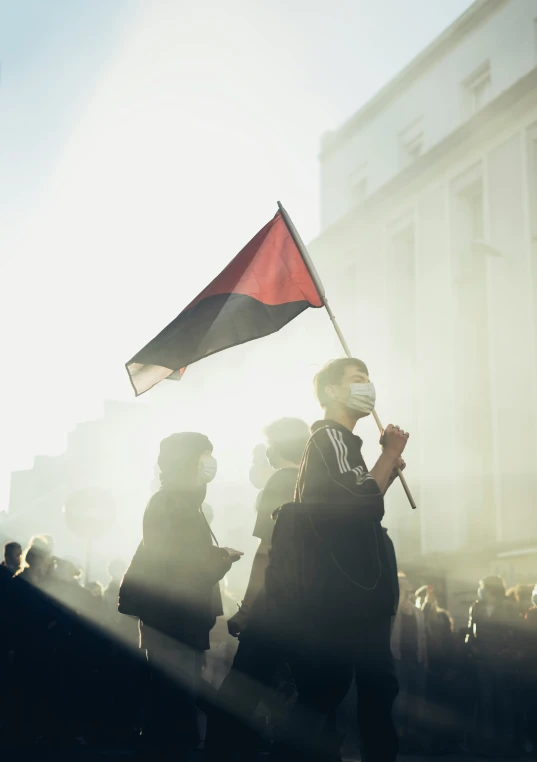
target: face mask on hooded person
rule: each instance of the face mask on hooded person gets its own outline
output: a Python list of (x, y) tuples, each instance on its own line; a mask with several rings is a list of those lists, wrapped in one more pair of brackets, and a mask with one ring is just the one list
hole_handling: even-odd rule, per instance
[(217, 462), (212, 453), (207, 452), (202, 455), (199, 462), (199, 473), (198, 477), (200, 485), (206, 485), (213, 481), (217, 473)]
[(196, 498), (204, 499), (205, 494), (205, 488), (208, 482), (212, 480), (216, 472), (216, 462), (212, 456), (212, 445), (206, 436), (195, 432), (185, 432), (172, 435), (161, 442), (158, 464), (160, 471), (161, 490), (168, 491), (179, 491), (185, 493), (196, 493)]

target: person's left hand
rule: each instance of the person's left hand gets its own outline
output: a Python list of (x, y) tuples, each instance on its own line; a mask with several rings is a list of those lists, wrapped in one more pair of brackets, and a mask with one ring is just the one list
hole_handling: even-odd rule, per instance
[(244, 554), (242, 551), (239, 551), (235, 549), (227, 547), (223, 547), (222, 549), (226, 551), (231, 559), (232, 563), (236, 563), (237, 561), (241, 559)]
[(386, 491), (391, 485), (398, 477), (398, 469), (402, 471), (406, 468), (406, 464), (405, 460), (401, 457), (399, 457), (393, 470), (387, 485), (386, 487)]
[(238, 637), (246, 629), (248, 621), (248, 613), (247, 608), (241, 607), (237, 613), (227, 621), (228, 627), (228, 631), (231, 636)]

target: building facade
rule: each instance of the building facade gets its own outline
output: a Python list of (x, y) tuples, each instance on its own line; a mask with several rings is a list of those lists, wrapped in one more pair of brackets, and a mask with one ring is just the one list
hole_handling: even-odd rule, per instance
[(408, 479), (418, 503), (419, 515), (410, 512), (402, 490), (394, 490), (388, 500), (389, 526), (403, 561), (411, 564), (417, 557), (461, 559), (460, 555), (537, 548), (537, 12), (535, 0), (479, 0), (339, 130), (324, 135), (321, 154), (322, 233), (310, 246), (351, 346), (367, 361), (378, 388), (378, 410), (412, 431), (408, 451)]
[[(58, 456), (35, 456), (32, 468), (12, 473), (9, 510), (0, 523), (0, 533), (7, 538), (26, 543), (32, 534), (49, 534), (54, 537), (55, 551), (60, 555), (74, 556), (79, 562), (83, 561), (86, 551), (85, 541), (71, 533), (65, 522), (64, 508), (68, 499), (77, 492), (92, 487), (97, 487), (109, 493), (115, 507), (115, 519), (111, 529), (95, 549), (97, 570), (102, 574), (105, 567), (104, 561), (130, 552), (139, 540), (142, 513), (150, 493), (152, 470), (159, 441), (154, 431), (152, 411), (147, 405), (125, 402), (109, 401), (104, 403), (103, 417), (78, 424), (68, 436), (66, 450)], [(97, 563), (101, 555), (103, 564)]]

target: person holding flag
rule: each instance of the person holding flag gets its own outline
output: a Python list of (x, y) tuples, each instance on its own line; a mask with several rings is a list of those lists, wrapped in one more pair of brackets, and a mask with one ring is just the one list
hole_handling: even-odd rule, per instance
[(402, 457), (409, 435), (396, 426), (388, 426), (381, 438), (382, 452), (374, 467), (369, 472), (361, 454), (362, 441), (353, 431), (358, 421), (373, 412), (376, 394), (365, 363), (352, 357), (329, 362), (315, 377), (315, 393), (325, 412), (324, 419), (314, 424), (300, 468), (294, 502), (282, 507), (277, 518), (265, 583), (267, 612), (278, 638), (290, 649), (290, 665), (299, 696), (273, 758), (280, 760), (300, 759), (329, 761), (338, 753), (326, 723), (348, 692), (354, 672), (358, 693), (358, 713), (363, 762), (390, 762), (397, 758), (398, 742), (391, 715), (398, 688), (390, 646), (391, 620), (396, 608), (397, 571), (393, 547), (380, 523), (384, 515), (383, 495), (405, 464)]

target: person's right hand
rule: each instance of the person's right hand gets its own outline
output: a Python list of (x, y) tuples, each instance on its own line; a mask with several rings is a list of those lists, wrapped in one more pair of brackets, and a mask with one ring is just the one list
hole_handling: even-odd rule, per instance
[(408, 441), (409, 434), (400, 429), (400, 427), (389, 424), (382, 434), (380, 442), (386, 452), (392, 455), (396, 459), (402, 455)]
[(229, 555), (232, 562), (233, 563), (237, 562), (244, 554), (243, 552), (228, 547), (224, 547), (223, 550), (225, 550)]

